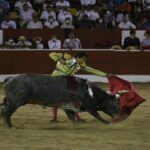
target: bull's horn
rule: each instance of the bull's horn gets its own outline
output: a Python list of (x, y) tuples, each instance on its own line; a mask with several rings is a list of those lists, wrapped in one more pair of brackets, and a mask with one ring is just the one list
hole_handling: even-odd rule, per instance
[(120, 95), (130, 92), (129, 91), (129, 90), (121, 90), (116, 93)]
[(119, 94), (115, 94), (116, 99), (119, 99), (121, 95)]
[(118, 91), (115, 95), (117, 100), (118, 98), (119, 100), (120, 96), (122, 96), (124, 94), (130, 92), (127, 90), (122, 90)]
[(113, 95), (113, 93), (112, 92), (107, 90), (106, 93), (109, 95)]

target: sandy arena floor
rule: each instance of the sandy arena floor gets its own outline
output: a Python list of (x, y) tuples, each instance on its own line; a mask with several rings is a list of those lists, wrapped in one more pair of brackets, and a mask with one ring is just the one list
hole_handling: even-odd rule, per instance
[[(104, 125), (95, 119), (87, 113), (82, 113), (81, 117), (85, 119), (86, 123), (76, 125), (69, 121), (63, 111), (59, 109), (59, 123), (50, 123), (51, 116), (51, 112), (49, 107), (44, 109), (40, 106), (27, 105), (21, 108), (16, 112), (14, 114), (12, 120), (17, 129), (9, 129), (3, 125), (2, 120), (0, 122), (0, 150), (150, 150), (150, 83), (146, 83), (144, 84), (134, 84), (140, 94), (145, 97), (146, 101), (142, 104), (133, 112), (129, 118), (119, 123), (115, 123), (108, 125)], [(0, 86), (0, 102), (4, 96), (2, 86)], [(106, 89), (106, 85), (101, 83), (100, 86)], [(108, 117), (108, 115), (103, 117)]]

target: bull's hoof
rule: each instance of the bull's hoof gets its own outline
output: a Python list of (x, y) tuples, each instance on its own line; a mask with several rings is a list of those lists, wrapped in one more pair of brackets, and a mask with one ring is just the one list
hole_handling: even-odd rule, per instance
[(17, 128), (13, 126), (8, 129), (15, 130), (17, 129)]
[(86, 121), (83, 119), (79, 119), (75, 122), (81, 123), (85, 123)]
[(108, 125), (112, 122), (110, 122), (105, 120), (106, 121), (102, 121), (103, 124)]
[(112, 123), (117, 123), (123, 121), (129, 117), (130, 116), (126, 114), (121, 116), (115, 117), (112, 121)]
[(56, 123), (60, 122), (56, 119), (53, 119), (49, 121), (52, 123)]

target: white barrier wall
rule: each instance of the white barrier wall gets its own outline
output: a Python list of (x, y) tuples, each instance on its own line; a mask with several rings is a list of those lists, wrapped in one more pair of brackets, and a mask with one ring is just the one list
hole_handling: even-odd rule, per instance
[[(140, 82), (138, 83), (150, 82), (150, 75), (117, 75), (120, 77), (128, 81), (133, 82)], [(86, 79), (92, 82), (101, 82), (106, 83), (108, 82), (107, 78), (103, 77), (101, 77), (93, 75), (74, 75), (85, 79)], [(6, 79), (5, 78), (9, 77), (13, 77), (17, 76), (17, 74), (15, 75), (0, 75), (0, 82), (2, 82)]]
[(0, 45), (4, 44), (3, 43), (3, 30), (0, 30)]

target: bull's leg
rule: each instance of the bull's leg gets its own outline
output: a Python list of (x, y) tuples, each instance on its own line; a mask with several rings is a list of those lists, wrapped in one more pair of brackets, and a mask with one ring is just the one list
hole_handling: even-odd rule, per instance
[(65, 112), (70, 120), (73, 121), (75, 121), (75, 112), (74, 112), (70, 110), (65, 110)]
[(16, 111), (17, 107), (15, 107), (9, 104), (9, 105), (6, 106), (4, 113), (4, 119), (6, 123), (9, 128), (13, 127), (11, 120), (11, 118), (12, 114)]
[(106, 124), (109, 124), (109, 122), (105, 120), (101, 117), (97, 111), (89, 111), (90, 114), (100, 121)]

